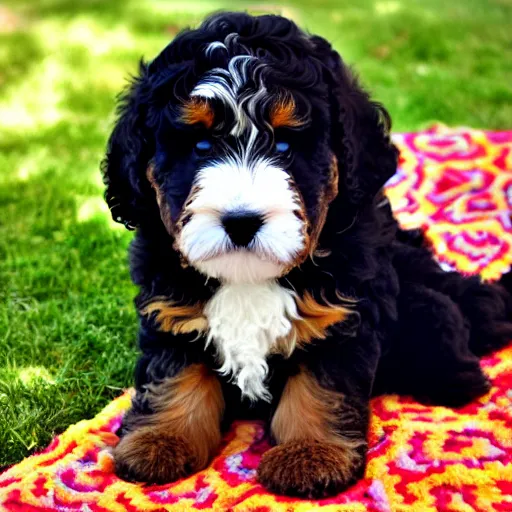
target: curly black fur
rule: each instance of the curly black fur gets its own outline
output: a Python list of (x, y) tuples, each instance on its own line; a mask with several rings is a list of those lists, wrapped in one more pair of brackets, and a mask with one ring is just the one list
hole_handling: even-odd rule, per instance
[[(216, 51), (206, 58), (205, 44), (224, 40), (228, 34), (237, 33), (240, 54), (249, 51), (267, 65), (265, 79), (269, 87), (290, 90), (302, 110), (312, 119), (305, 136), (298, 132), (289, 134), (298, 149), (288, 166), (303, 196), (309, 218), (315, 219), (331, 153), (335, 153), (339, 168), (338, 194), (331, 204), (318, 244), (322, 256), (309, 258), (280, 279), (281, 286), (295, 289), (300, 296), (308, 291), (319, 300), (337, 304), (339, 295), (356, 298), (358, 317), (355, 334), (333, 327), (328, 338), (296, 349), (290, 358), (271, 356), (268, 383), (274, 402), (248, 407), (233, 384), (222, 381), (226, 404), (225, 422), (243, 415), (271, 418), (287, 378), (304, 364), (324, 387), (343, 393), (346, 407), (358, 412), (348, 417), (340, 410), (340, 433), (364, 441), (368, 425), (368, 401), (375, 393), (402, 393), (430, 403), (460, 406), (485, 393), (490, 388), (477, 357), (504, 345), (512, 336), (511, 298), (501, 285), (483, 284), (478, 277), (467, 278), (440, 269), (420, 233), (399, 230), (381, 188), (396, 171), (397, 151), (389, 138), (390, 118), (383, 106), (371, 100), (341, 58), (323, 38), (302, 33), (293, 22), (278, 16), (254, 17), (237, 12), (209, 17), (197, 30), (185, 30), (150, 64), (141, 63), (139, 74), (120, 100), (119, 120), (111, 136), (103, 168), (107, 200), (115, 220), (136, 229), (130, 260), (133, 281), (141, 288), (136, 303), (139, 309), (155, 296), (171, 298), (185, 304), (208, 301), (220, 285), (216, 280), (206, 281), (193, 267), (183, 267), (180, 256), (173, 247), (173, 236), (165, 229), (146, 172), (150, 161), (156, 162), (156, 179), (169, 203), (172, 220), (176, 220), (188, 195), (199, 160), (192, 150), (197, 134), (178, 127), (174, 115), (176, 106), (188, 95), (201, 76), (213, 67), (226, 67), (228, 58)], [(139, 343), (142, 353), (135, 375), (137, 394), (121, 428), (121, 435), (137, 428), (153, 412), (146, 386), (164, 381), (194, 362), (215, 367), (215, 352), (193, 333), (178, 335), (160, 332), (154, 318), (141, 315)], [(364, 454), (353, 475), (361, 475), (364, 470)]]

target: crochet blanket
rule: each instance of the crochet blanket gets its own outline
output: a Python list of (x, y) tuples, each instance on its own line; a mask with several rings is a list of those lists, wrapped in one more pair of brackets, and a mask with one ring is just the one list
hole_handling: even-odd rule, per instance
[[(258, 512), (458, 511), (512, 511), (512, 346), (484, 359), (483, 364), (494, 385), (489, 394), (476, 402), (455, 411), (442, 407), (426, 407), (406, 398), (387, 396), (373, 400), (368, 465), (365, 478), (347, 491), (329, 499), (307, 501), (275, 496), (266, 492), (255, 480), (256, 468), (263, 452), (269, 448), (260, 423), (237, 422), (225, 437), (217, 456), (206, 470), (173, 484), (146, 487), (121, 481), (113, 474), (113, 464), (109, 450), (118, 441), (115, 432), (130, 402), (129, 391), (116, 399), (94, 418), (71, 426), (42, 452), (26, 459), (0, 475), (0, 510), (19, 511), (173, 511), (202, 510)], [(510, 217), (512, 206), (512, 132), (494, 133), (437, 126), (425, 132), (395, 135), (394, 139), (401, 151), (399, 172), (388, 184), (388, 195), (402, 226), (424, 228), (443, 267), (469, 273), (480, 273), (485, 279), (495, 279), (508, 270), (512, 259), (512, 231)]]

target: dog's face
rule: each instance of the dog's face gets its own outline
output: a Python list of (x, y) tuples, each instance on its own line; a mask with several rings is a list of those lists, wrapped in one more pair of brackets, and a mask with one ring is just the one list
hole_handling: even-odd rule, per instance
[(175, 103), (170, 99), (169, 116), (164, 116), (155, 135), (156, 151), (149, 173), (149, 179), (157, 193), (162, 219), (171, 235), (175, 237), (175, 246), (190, 264), (206, 275), (232, 282), (256, 282), (278, 277), (288, 269), (301, 263), (313, 247), (314, 227), (324, 220), (318, 214), (328, 205), (324, 204), (336, 188), (337, 173), (333, 154), (327, 150), (327, 131), (320, 121), (322, 113), (317, 111), (307, 94), (298, 94), (281, 86), (273, 76), (271, 66), (261, 59), (250, 55), (233, 55), (223, 43), (214, 42), (205, 47), (205, 54), (216, 53), (225, 58), (225, 67), (215, 67), (203, 74), (184, 100)]
[[(343, 72), (341, 61), (324, 40), (305, 36), (291, 21), (271, 16), (254, 18), (244, 14), (224, 14), (206, 21), (199, 30), (184, 32), (148, 66), (142, 68), (141, 76), (129, 90), (122, 108), (120, 120), (111, 138), (105, 166), (108, 188), (107, 197), (116, 220), (137, 224), (150, 221), (151, 202), (157, 205), (160, 218), (184, 261), (206, 275), (228, 282), (259, 282), (279, 277), (314, 253), (331, 202), (339, 193), (339, 159), (353, 166), (358, 159), (357, 146), (364, 143), (363, 137), (352, 140), (338, 121), (344, 116), (353, 125), (353, 103), (364, 99), (372, 112), (377, 109)], [(344, 107), (332, 103), (339, 101), (335, 73), (348, 91)], [(355, 179), (348, 171), (345, 177), (354, 185)], [(343, 136), (347, 147), (339, 148)], [(351, 128), (357, 138), (357, 126)]]

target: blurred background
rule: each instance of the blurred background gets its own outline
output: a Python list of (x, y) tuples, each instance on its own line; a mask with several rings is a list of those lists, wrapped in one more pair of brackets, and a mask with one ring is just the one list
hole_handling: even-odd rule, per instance
[(221, 9), (244, 9), (256, 14), (271, 12), (291, 17), (305, 29), (330, 39), (345, 59), (357, 69), (365, 86), (390, 110), (395, 131), (419, 130), (434, 122), (490, 129), (512, 128), (512, 0), (291, 0), (279, 3), (252, 2), (148, 0), (0, 0), (0, 467), (12, 464), (43, 445), (70, 424), (92, 415), (130, 384), (136, 354), (135, 342), (137, 323), (132, 301), (136, 291), (129, 281), (126, 251), (131, 235), (110, 220), (104, 201), (99, 165), (112, 124), (115, 97), (142, 56), (150, 60), (184, 27), (197, 25), (206, 14)]

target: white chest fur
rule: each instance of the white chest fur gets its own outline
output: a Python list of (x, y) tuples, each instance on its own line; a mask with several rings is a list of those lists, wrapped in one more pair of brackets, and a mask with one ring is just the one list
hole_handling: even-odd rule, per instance
[(266, 358), (278, 339), (288, 335), (292, 327), (291, 319), (299, 318), (293, 292), (282, 287), (274, 281), (261, 284), (226, 284), (221, 287), (207, 304), (204, 311), (209, 323), (208, 342), (214, 343), (223, 366), (218, 370), (225, 375), (231, 375), (244, 396), (252, 400), (262, 399), (268, 401), (271, 397), (264, 383), (268, 370)]

